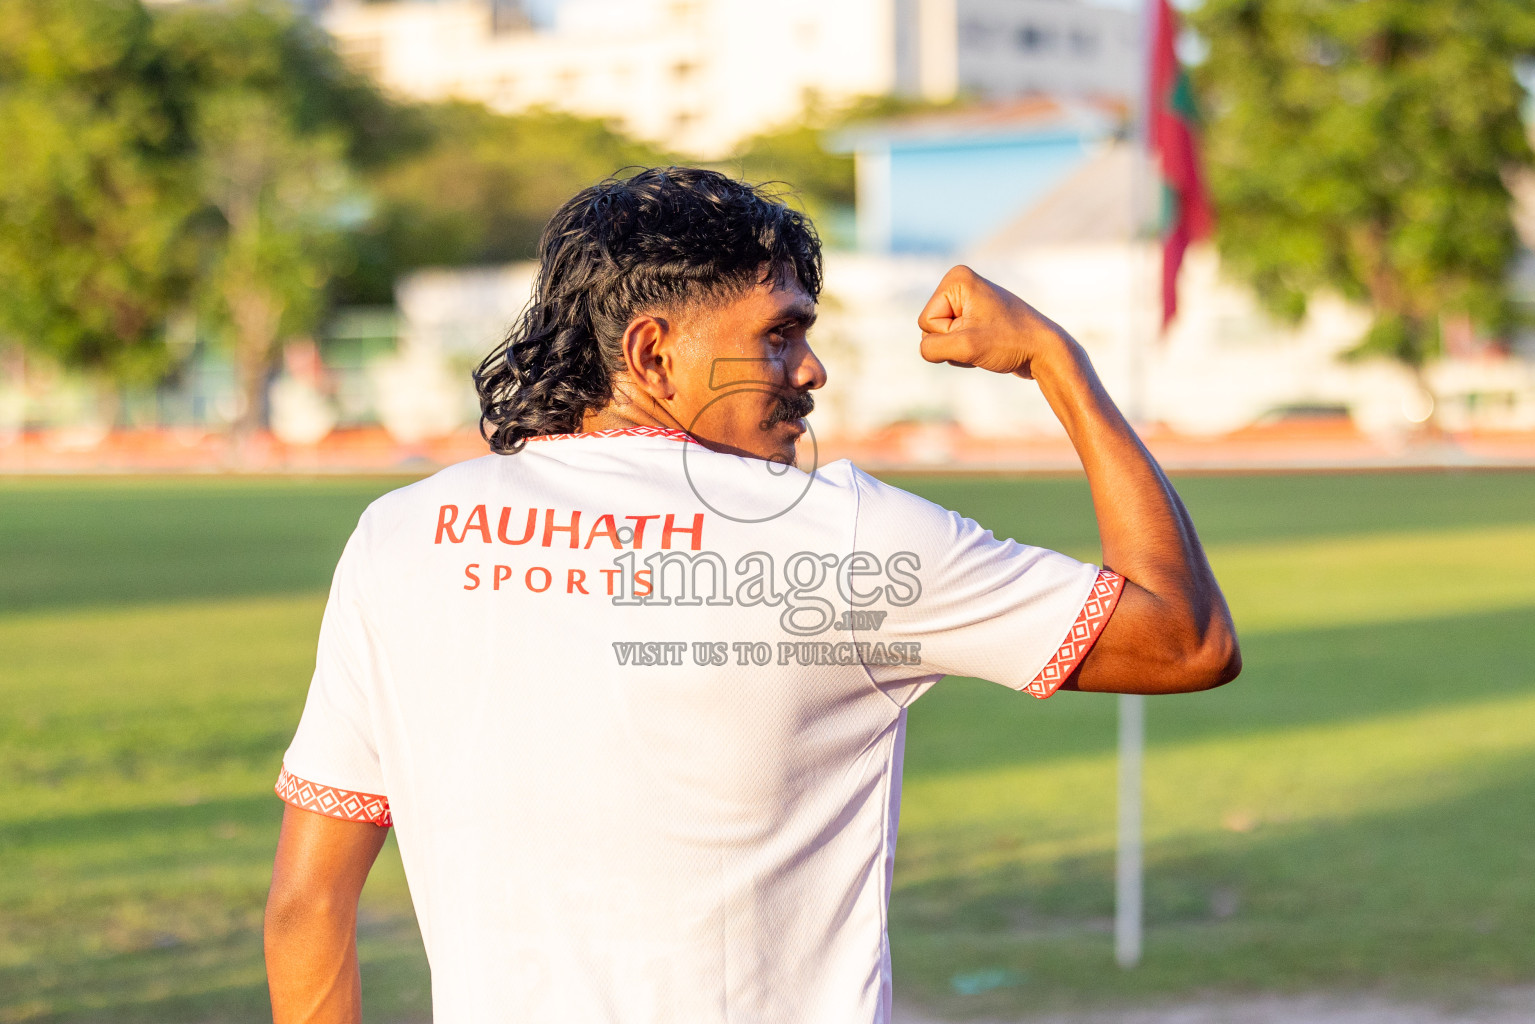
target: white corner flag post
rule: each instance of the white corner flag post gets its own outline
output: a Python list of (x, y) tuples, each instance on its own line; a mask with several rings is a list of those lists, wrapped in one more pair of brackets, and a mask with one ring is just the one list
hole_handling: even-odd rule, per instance
[(1115, 959), (1122, 968), (1132, 968), (1140, 962), (1142, 951), (1143, 913), (1142, 808), (1142, 769), (1144, 742), (1145, 696), (1138, 694), (1120, 694), (1119, 700), (1118, 751), (1118, 812), (1115, 901)]
[[(1144, 876), (1142, 819), (1145, 730), (1145, 696), (1137, 694), (1121, 694), (1118, 699), (1117, 808), (1114, 942), (1116, 963), (1125, 970), (1139, 965), (1143, 949), (1143, 884)], [(1134, 115), (1130, 180), (1131, 222), (1133, 226), (1131, 268), (1129, 277), (1130, 307), (1130, 419), (1137, 428), (1145, 422), (1147, 412), (1146, 387), (1145, 329), (1141, 318), (1144, 296), (1150, 289), (1142, 287), (1144, 261), (1140, 249), (1145, 233), (1148, 177), (1146, 169), (1150, 161), (1150, 83), (1156, 0), (1142, 0), (1141, 94)]]

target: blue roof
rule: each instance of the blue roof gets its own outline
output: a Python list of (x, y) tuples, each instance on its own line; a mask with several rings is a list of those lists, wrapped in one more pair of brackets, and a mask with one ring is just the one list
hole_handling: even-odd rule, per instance
[[(877, 162), (859, 171), (886, 175), (881, 187), (859, 197), (859, 218), (879, 218), (889, 225), (888, 248), (898, 252), (956, 252), (984, 239), (1017, 217), (1082, 166), (1102, 141), (1114, 135), (1124, 121), (1117, 111), (1104, 105), (1036, 98), (1002, 106), (911, 118), (850, 128), (831, 138), (834, 148), (858, 153), (860, 160)], [(888, 204), (886, 211), (867, 209), (870, 202)]]

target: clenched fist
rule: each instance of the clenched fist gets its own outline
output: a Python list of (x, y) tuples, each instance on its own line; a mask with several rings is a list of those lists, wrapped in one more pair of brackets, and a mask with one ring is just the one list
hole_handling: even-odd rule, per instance
[(948, 271), (917, 319), (922, 333), (921, 354), (927, 361), (1013, 374), (1028, 379), (1035, 378), (1040, 359), (1054, 359), (1073, 351), (1077, 346), (1062, 329), (1023, 300), (964, 266), (957, 266)]

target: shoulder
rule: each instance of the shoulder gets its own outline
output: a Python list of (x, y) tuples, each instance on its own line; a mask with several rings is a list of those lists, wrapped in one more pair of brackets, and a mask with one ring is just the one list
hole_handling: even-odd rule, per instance
[(464, 495), (477, 493), (481, 485), (499, 478), (506, 468), (500, 463), (515, 457), (491, 454), (448, 466), (423, 479), (387, 492), (370, 503), (360, 517), (357, 532), (370, 543), (384, 543), (407, 527), (417, 527), (424, 515), (435, 518), (439, 505)]
[(957, 514), (925, 498), (882, 480), (849, 463), (845, 463), (848, 468), (848, 483), (857, 501), (860, 520), (883, 517), (898, 520), (906, 519), (920, 521), (959, 519)]

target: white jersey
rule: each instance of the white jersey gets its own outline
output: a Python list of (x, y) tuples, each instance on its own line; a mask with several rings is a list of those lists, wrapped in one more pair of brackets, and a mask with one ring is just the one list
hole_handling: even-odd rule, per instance
[(308, 701), (277, 788), (283, 799), (313, 811), (395, 827), (430, 966), (437, 1024), (634, 1022), (848, 1024), (889, 1020), (892, 982), (885, 921), (896, 835), (906, 705), (944, 675), (976, 676), (1048, 697), (1089, 649), (1119, 596), (1120, 578), (1053, 552), (997, 539), (973, 522), (838, 462), (812, 473), (710, 451), (676, 430), (637, 428), (532, 440), (520, 454), (473, 459), (380, 498), (364, 513), (339, 562), (328, 602)]

